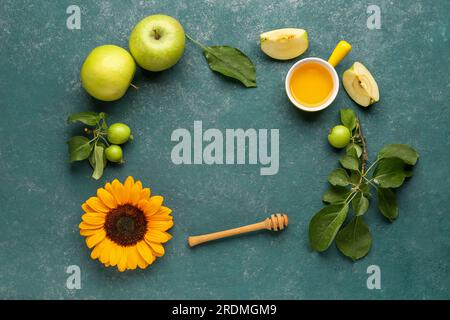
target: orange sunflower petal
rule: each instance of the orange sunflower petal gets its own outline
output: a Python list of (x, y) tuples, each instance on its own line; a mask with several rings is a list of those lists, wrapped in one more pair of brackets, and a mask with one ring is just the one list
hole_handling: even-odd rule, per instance
[(145, 261), (149, 264), (151, 264), (155, 259), (155, 258), (150, 248), (145, 241), (139, 241), (136, 245), (137, 249), (139, 253)]
[(161, 206), (156, 214), (161, 215), (170, 215), (172, 213), (172, 209), (169, 208), (164, 206)]
[(134, 185), (134, 181), (133, 177), (129, 176), (125, 181), (124, 186), (124, 197), (125, 203), (130, 203), (130, 198), (132, 186)]
[(100, 242), (106, 237), (106, 233), (104, 229), (100, 229), (98, 232), (86, 238), (86, 243), (89, 248), (92, 248)]
[(137, 264), (139, 268), (143, 269), (147, 268), (149, 264), (148, 264), (139, 252), (137, 248), (137, 246), (133, 246), (133, 249), (134, 247), (137, 253), (137, 257), (136, 255), (137, 260)]
[(137, 264), (140, 269), (145, 269), (147, 268), (149, 264), (145, 261), (139, 253), (138, 252), (137, 260)]
[(140, 193), (140, 199), (144, 199), (148, 200), (150, 198), (151, 192), (150, 188), (143, 188)]
[(85, 222), (81, 222), (79, 225), (79, 229), (84, 230), (88, 230), (101, 229), (102, 227), (102, 225), (92, 225)]
[(156, 214), (154, 215), (153, 215), (147, 218), (150, 220), (155, 221), (166, 221), (173, 220), (173, 217), (168, 215), (160, 215)]
[(82, 216), (97, 218), (101, 218), (105, 219), (107, 215), (106, 213), (93, 211), (91, 212), (86, 212), (81, 216), (84, 217)]
[(97, 191), (97, 196), (105, 205), (111, 209), (115, 209), (117, 206), (117, 202), (114, 198), (112, 194), (103, 188), (99, 188)]
[(82, 215), (82, 220), (88, 224), (93, 225), (102, 225), (105, 223), (105, 219), (106, 215), (105, 214), (95, 213), (86, 213)]
[(126, 247), (127, 261), (127, 269), (132, 270), (136, 269), (137, 265), (137, 257), (139, 254), (135, 246), (128, 246), (130, 247)]
[(83, 206), (81, 206), (84, 212), (95, 212), (95, 210), (88, 206), (86, 202), (81, 205)]
[(161, 206), (160, 210), (159, 210), (158, 214), (170, 214), (172, 213), (172, 209), (168, 208), (170, 207)]
[(116, 266), (119, 261), (120, 261), (122, 254), (123, 250), (122, 246), (116, 244), (116, 245), (112, 247), (109, 260), (111, 266)]
[(149, 203), (150, 205), (145, 211), (146, 216), (149, 217), (157, 213), (161, 206), (163, 201), (163, 197), (161, 196), (154, 196), (150, 198)]
[(165, 252), (164, 247), (160, 244), (152, 242), (149, 243), (149, 244), (154, 254), (159, 257), (163, 256)]
[(123, 248), (122, 256), (121, 257), (117, 265), (118, 269), (120, 272), (124, 272), (126, 270), (127, 266), (127, 255), (126, 248)]
[(173, 220), (163, 221), (150, 220), (147, 225), (151, 229), (162, 231), (166, 231), (172, 227), (174, 223), (173, 224)]
[(115, 179), (112, 183), (112, 193), (118, 204), (118, 205), (122, 205), (125, 204), (125, 193), (124, 186), (118, 181), (120, 180)]
[(106, 243), (105, 240), (103, 240), (95, 246), (93, 250), (91, 251), (91, 255), (90, 255), (93, 260), (94, 258), (94, 260), (99, 258)]
[(168, 220), (172, 220), (173, 218), (173, 216), (169, 215), (173, 212), (172, 211), (170, 208), (163, 206), (161, 206), (157, 213), (156, 213), (148, 219), (161, 221)]
[(107, 191), (111, 194), (112, 194), (113, 196), (112, 187), (111, 183), (107, 182), (104, 187), (106, 191)]
[(91, 197), (86, 201), (87, 205), (93, 209), (93, 211), (108, 213), (110, 210), (101, 200), (96, 197)]
[(105, 264), (110, 264), (109, 259), (111, 250), (115, 244), (110, 240), (108, 238), (104, 238), (106, 239), (101, 243), (105, 242), (104, 245), (104, 246), (99, 258), (102, 263)]
[(140, 195), (142, 190), (142, 183), (139, 181), (137, 181), (132, 187), (130, 191), (130, 196), (129, 203), (136, 206), (138, 203), (140, 199)]
[(128, 176), (126, 180), (125, 181), (124, 185), (130, 187), (131, 190), (131, 185), (132, 187), (135, 183), (135, 181), (133, 177), (132, 176)]
[(140, 210), (144, 212), (149, 209), (150, 205), (149, 201), (147, 200), (142, 199), (138, 202), (137, 206)]
[(82, 236), (86, 236), (84, 237), (90, 236), (96, 233), (100, 230), (100, 228), (98, 229), (80, 229), (80, 235)]
[(148, 242), (164, 243), (170, 240), (173, 237), (169, 234), (158, 230), (149, 230), (145, 235), (145, 240)]

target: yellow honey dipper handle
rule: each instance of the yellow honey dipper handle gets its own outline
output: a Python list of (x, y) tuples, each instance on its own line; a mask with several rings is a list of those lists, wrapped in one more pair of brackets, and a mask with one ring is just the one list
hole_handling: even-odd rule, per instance
[(256, 231), (264, 229), (268, 229), (266, 221), (261, 222), (257, 223), (237, 228), (221, 231), (213, 233), (195, 236), (188, 236), (188, 243), (190, 247), (196, 246), (196, 245), (215, 240), (227, 237), (229, 237), (245, 233), (250, 232)]
[(250, 232), (266, 229), (266, 230), (279, 231), (285, 229), (288, 225), (289, 221), (287, 215), (278, 213), (277, 214), (273, 214), (268, 218), (260, 222), (240, 227), (212, 233), (208, 234), (193, 236), (188, 236), (188, 243), (191, 248), (199, 244), (219, 239), (233, 236)]
[(351, 50), (352, 46), (347, 42), (343, 40), (341, 40), (336, 46), (328, 60), (329, 63), (334, 67), (339, 64), (339, 63)]

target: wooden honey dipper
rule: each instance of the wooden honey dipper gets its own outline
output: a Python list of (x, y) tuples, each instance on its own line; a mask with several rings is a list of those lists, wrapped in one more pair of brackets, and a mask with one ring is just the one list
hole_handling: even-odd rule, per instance
[(288, 226), (288, 218), (286, 214), (276, 213), (278, 214), (273, 214), (268, 218), (260, 222), (236, 228), (203, 235), (193, 236), (188, 236), (188, 243), (191, 248), (199, 244), (223, 238), (256, 231), (265, 229), (275, 231), (283, 230), (284, 228)]

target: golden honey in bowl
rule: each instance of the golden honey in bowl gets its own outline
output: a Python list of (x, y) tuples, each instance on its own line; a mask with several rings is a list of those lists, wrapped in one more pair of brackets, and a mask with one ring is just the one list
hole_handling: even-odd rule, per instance
[(290, 81), (290, 89), (292, 97), (299, 103), (304, 106), (313, 108), (321, 105), (329, 99), (333, 91), (333, 87), (334, 85), (332, 76), (329, 70), (320, 63), (313, 61), (301, 64), (296, 68), (292, 74)]

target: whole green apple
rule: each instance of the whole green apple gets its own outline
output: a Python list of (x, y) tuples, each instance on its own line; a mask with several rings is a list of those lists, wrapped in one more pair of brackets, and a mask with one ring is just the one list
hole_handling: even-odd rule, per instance
[(176, 64), (182, 56), (185, 48), (185, 33), (183, 28), (177, 20), (169, 16), (159, 14), (149, 16), (140, 21), (131, 32), (129, 43), (130, 50), (138, 65), (147, 70), (152, 71), (161, 71), (169, 68)]
[(92, 50), (83, 63), (81, 71), (81, 78), (82, 84), (85, 89), (90, 95), (99, 100), (106, 101), (112, 101), (120, 99), (125, 93), (130, 85), (135, 73), (136, 67), (135, 61), (128, 51), (120, 47), (113, 45), (103, 45)]
[(350, 130), (346, 127), (342, 125), (338, 125), (334, 127), (333, 127), (328, 136), (328, 140), (331, 145), (336, 148), (343, 148), (347, 146), (351, 139), (351, 134)]

